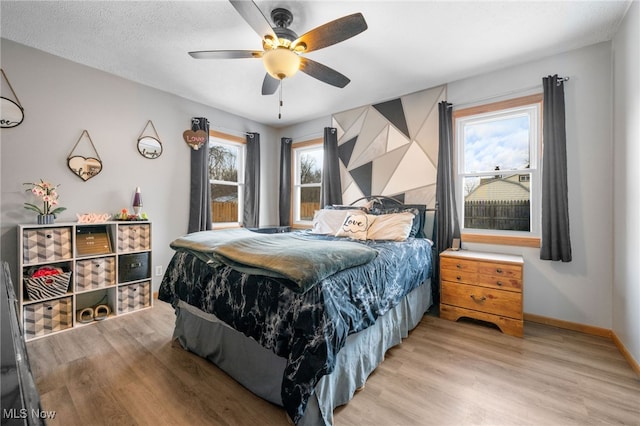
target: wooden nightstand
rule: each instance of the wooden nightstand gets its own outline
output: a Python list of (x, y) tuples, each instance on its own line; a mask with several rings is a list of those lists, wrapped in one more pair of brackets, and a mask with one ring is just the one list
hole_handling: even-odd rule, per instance
[(455, 321), (462, 317), (466, 317), (494, 323), (506, 334), (523, 337), (523, 268), (524, 262), (521, 256), (460, 250), (461, 251), (446, 250), (440, 254), (440, 269), (441, 291), (440, 316), (445, 319)]

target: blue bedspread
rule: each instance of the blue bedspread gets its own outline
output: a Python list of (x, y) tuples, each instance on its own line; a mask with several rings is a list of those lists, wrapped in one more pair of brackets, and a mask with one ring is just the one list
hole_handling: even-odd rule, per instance
[[(432, 262), (431, 240), (410, 238), (404, 242), (385, 242), (365, 241), (361, 242), (377, 251), (378, 255), (369, 263), (344, 270), (326, 278), (303, 294), (296, 292), (280, 278), (246, 274), (227, 266), (211, 266), (187, 252), (177, 252), (171, 260), (159, 289), (159, 299), (174, 304), (178, 299), (214, 315), (238, 331), (253, 339), (279, 356), (287, 359), (281, 390), (283, 405), (296, 424), (302, 418), (307, 402), (320, 378), (333, 371), (336, 355), (345, 344), (347, 336), (365, 329), (392, 308), (407, 294), (431, 276)], [(338, 239), (330, 236), (315, 236), (324, 240)]]

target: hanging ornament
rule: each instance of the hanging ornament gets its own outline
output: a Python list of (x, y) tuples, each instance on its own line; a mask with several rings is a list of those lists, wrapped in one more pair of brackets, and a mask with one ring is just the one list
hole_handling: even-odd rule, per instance
[(4, 96), (0, 97), (0, 128), (8, 128), (15, 127), (22, 123), (24, 116), (24, 110), (3, 69), (0, 69), (2, 76), (3, 82), (5, 82), (15, 99), (15, 101)]
[[(87, 131), (85, 129), (74, 146), (67, 159), (69, 168), (73, 173), (84, 181), (86, 181), (100, 173), (102, 169), (102, 163), (99, 155)], [(85, 134), (92, 149), (95, 156), (85, 156), (74, 154)]]

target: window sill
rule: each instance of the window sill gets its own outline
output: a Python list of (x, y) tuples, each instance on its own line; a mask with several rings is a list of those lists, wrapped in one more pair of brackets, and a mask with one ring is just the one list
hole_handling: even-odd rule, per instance
[(509, 245), (539, 248), (540, 246), (540, 237), (511, 236), (499, 235), (475, 234), (466, 233), (461, 235), (461, 239), (463, 243), (477, 243), (501, 245)]

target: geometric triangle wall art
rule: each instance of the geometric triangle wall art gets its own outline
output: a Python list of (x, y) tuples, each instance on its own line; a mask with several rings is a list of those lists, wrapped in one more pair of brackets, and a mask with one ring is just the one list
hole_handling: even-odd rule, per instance
[(351, 139), (345, 142), (338, 146), (338, 156), (344, 166), (348, 167), (351, 156), (354, 148), (357, 141), (358, 136), (356, 136)]
[(372, 105), (377, 110), (394, 126), (408, 138), (410, 138), (409, 132), (403, 106), (400, 98), (394, 100)]

